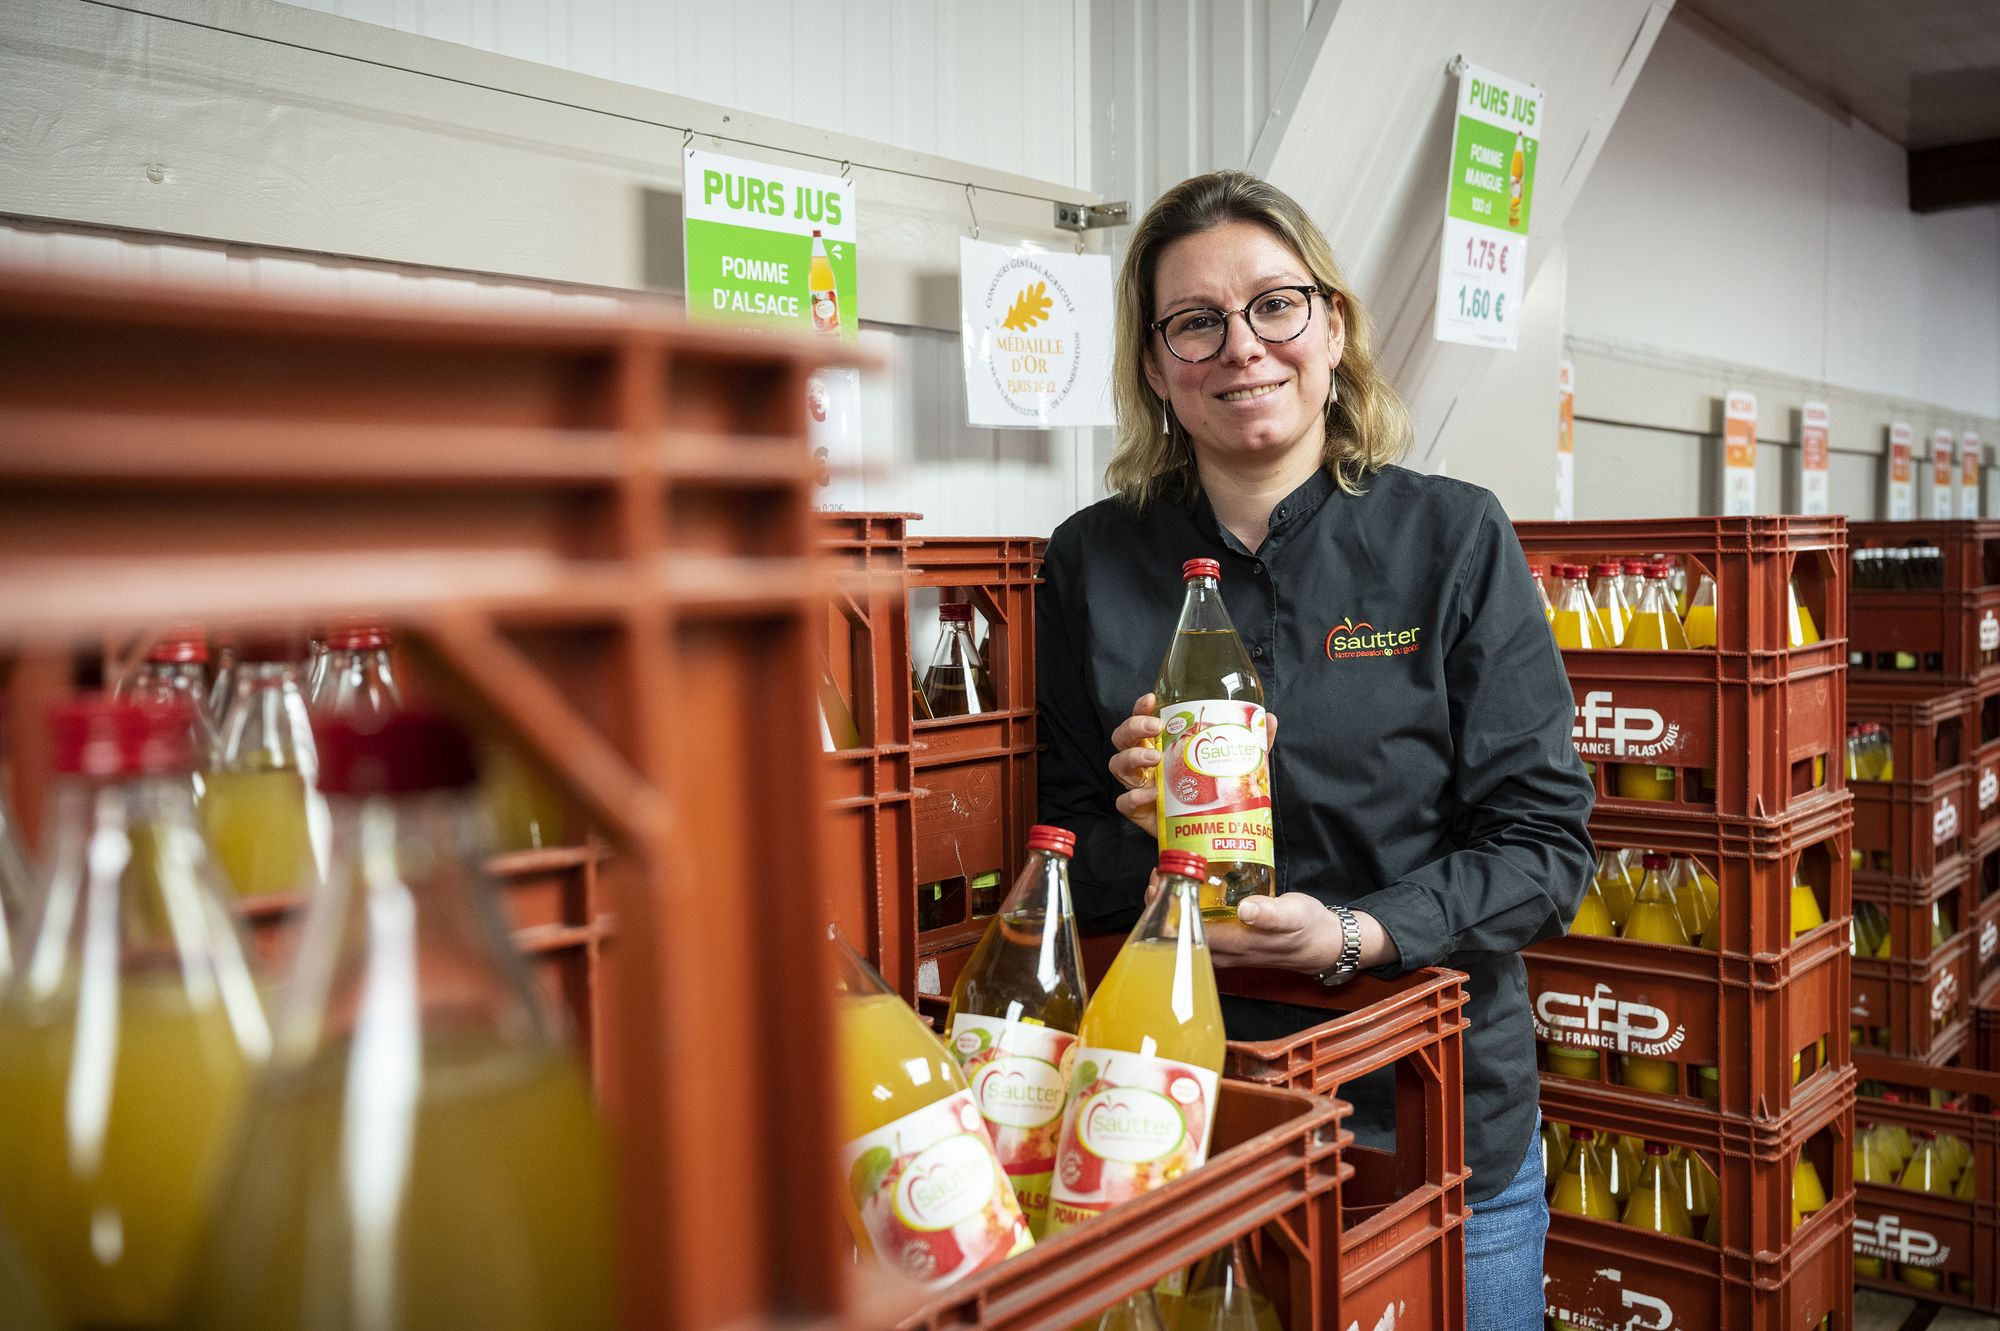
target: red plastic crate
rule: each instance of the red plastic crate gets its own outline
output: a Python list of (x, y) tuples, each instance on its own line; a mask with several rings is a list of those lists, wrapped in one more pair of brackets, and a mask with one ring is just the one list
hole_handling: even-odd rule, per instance
[[(1888, 875), (1855, 873), (1853, 893), (1857, 915), (1865, 901), (1880, 909), (1889, 921), (1890, 943), (1889, 958), (1927, 962), (1933, 950), (1933, 906), (1944, 917), (1953, 937), (1976, 929), (1978, 903), (1970, 861), (1961, 861), (1946, 870), (1921, 879), (1903, 879)], [(1856, 960), (1875, 960), (1874, 956), (1863, 956), (1857, 949)]]
[[(1996, 988), (1996, 980), (2000, 980), (2000, 896), (1990, 896), (1974, 904), (1972, 930), (1973, 976), (1974, 1002), (1980, 1006)], [(1987, 854), (2000, 854), (1997, 849)]]
[[(1849, 725), (1880, 724), (1892, 743), (1892, 781), (1921, 782), (1972, 761), (1979, 746), (1979, 711), (1975, 694), (1969, 689), (1933, 694), (1914, 694), (1906, 690), (1850, 680), (1847, 714)], [(1850, 787), (1858, 790), (1868, 783), (1850, 779)], [(2000, 725), (2000, 708), (1996, 708), (1996, 725)]]
[(1850, 558), (1856, 560), (1862, 550), (1893, 550), (1906, 547), (1933, 547), (1940, 551), (1941, 562), (1928, 587), (1880, 589), (1855, 585), (1855, 591), (1936, 591), (1969, 592), (2000, 585), (2000, 520), (1973, 519), (1911, 522), (1891, 521), (1851, 522), (1848, 527)]
[[(1564, 651), (1564, 661), (1577, 707), (1572, 739), (1592, 771), (1599, 809), (1624, 813), (1694, 812), (1762, 820), (1804, 813), (1837, 796), (1845, 786), (1845, 670), (1828, 661), (1795, 669), (1785, 653), (1762, 658), (1697, 651), (1658, 653), (1613, 651)], [(1627, 766), (1665, 772), (1671, 784), (1668, 800), (1621, 797), (1614, 769)], [(1746, 667), (1762, 670), (1773, 661), (1783, 668), (1777, 677), (1759, 681), (1746, 676)]]
[[(1769, 678), (1769, 669), (1788, 673), (1843, 662), (1842, 640), (1847, 636), (1846, 519), (1839, 517), (1760, 516), (1743, 518), (1684, 518), (1659, 520), (1515, 523), (1516, 531), (1530, 560), (1594, 564), (1600, 559), (1664, 555), (1687, 568), (1689, 597), (1696, 591), (1703, 570), (1715, 578), (1718, 604), (1716, 648), (1696, 651), (1778, 658), (1756, 677)], [(1789, 646), (1788, 582), (1796, 585), (1800, 602), (1809, 610), (1822, 637), (1821, 643), (1795, 649)], [(1631, 653), (1636, 657), (1669, 654)]]
[(1640, 817), (1601, 807), (1590, 818), (1590, 833), (1598, 849), (1654, 850), (1693, 857), (1717, 878), (1720, 953), (1769, 960), (1794, 947), (1790, 919), (1791, 887), (1796, 880), (1811, 885), (1825, 920), (1836, 921), (1850, 914), (1852, 804), (1844, 794), (1806, 813), (1776, 821), (1737, 820), (1709, 814), (1658, 813)]
[(2000, 682), (2000, 586), (1973, 592), (1858, 592), (1853, 595), (1850, 610), (1852, 624), (1849, 661), (1856, 680), (1915, 690), (1957, 689)]
[[(1975, 1171), (1975, 1198), (1968, 1200), (1871, 1183), (1856, 1185), (1854, 1247), (1856, 1256), (1883, 1263), (1882, 1275), (1856, 1273), (1856, 1284), (1926, 1300), (2000, 1312), (2000, 1120), (1992, 1112), (2000, 1102), (2000, 1075), (1974, 1070), (1923, 1067), (1875, 1057), (1859, 1057), (1856, 1068), (1868, 1079), (1855, 1107), (1857, 1128), (1893, 1123), (1915, 1133), (1951, 1132), (1972, 1147), (1972, 1159), (1965, 1168)], [(1897, 1278), (1895, 1262), (1934, 1271), (1941, 1279), (1940, 1289), (1920, 1289)], [(1927, 1091), (1949, 1091), (1960, 1109), (1932, 1107)], [(1871, 1093), (1892, 1087), (1903, 1093), (1903, 1103), (1891, 1103)]]
[[(883, 1311), (854, 1325), (892, 1326), (901, 1331), (1037, 1331), (1093, 1323), (1098, 1312), (1241, 1236), (1259, 1232), (1267, 1289), (1298, 1331), (1338, 1331), (1360, 1315), (1344, 1316), (1335, 1238), (1343, 1180), (1352, 1172), (1342, 1158), (1351, 1137), (1339, 1124), (1348, 1107), (1300, 1091), (1224, 1080), (1218, 1101), (1212, 1154), (1202, 1168), (1079, 1227), (1036, 1244), (1032, 1250), (928, 1299), (914, 1310)], [(1462, 1272), (1456, 1286), (1443, 1292), (1463, 1301)]]
[(1858, 1031), (1853, 1049), (1939, 1066), (1958, 1054), (1969, 1038), (1977, 938), (1970, 930), (1951, 939), (1923, 961), (1854, 959), (1851, 1026)]
[(1885, 874), (1904, 879), (1920, 879), (1951, 871), (1972, 845), (1971, 798), (1976, 790), (1971, 767), (1959, 767), (1923, 782), (1857, 783), (1854, 789), (1854, 849), (1860, 853), (1860, 872)]
[[(1544, 1071), (1542, 1083), (1617, 1088), (1621, 1094), (1710, 1116), (1779, 1117), (1844, 1075), (1847, 1051), (1845, 1015), (1850, 1007), (1847, 921), (1843, 918), (1803, 936), (1795, 946), (1774, 958), (1749, 959), (1624, 939), (1572, 936), (1526, 950), (1527, 988), (1535, 1034), (1544, 1048), (1599, 1053), (1595, 1081)], [(1619, 1080), (1620, 1055), (1673, 1064), (1678, 1091), (1658, 1093), (1624, 1086)], [(1715, 1067), (1716, 1102), (1701, 1098), (1703, 1067)], [(1804, 1076), (1794, 1083), (1794, 1056)]]
[(861, 749), (907, 747), (910, 742), (909, 668), (910, 632), (907, 581), (908, 524), (916, 515), (903, 513), (825, 512), (814, 514), (815, 544), (829, 572), (824, 661), (859, 733)]
[(1729, 1328), (1733, 1331), (1809, 1331), (1830, 1316), (1833, 1328), (1853, 1327), (1852, 1253), (1848, 1240), (1855, 1202), (1845, 1198), (1815, 1214), (1800, 1232), (1808, 1236), (1779, 1253), (1723, 1254), (1701, 1240), (1663, 1236), (1565, 1214), (1552, 1214), (1544, 1256), (1546, 1312), (1555, 1324), (1583, 1331), (1633, 1331), (1637, 1328)]
[[(1843, 1066), (1835, 1076), (1821, 1080), (1782, 1117), (1756, 1118), (1703, 1112), (1693, 1104), (1558, 1078), (1543, 1078), (1540, 1104), (1544, 1119), (1696, 1150), (1718, 1179), (1719, 1245), (1636, 1231), (1615, 1223), (1559, 1213), (1552, 1216), (1551, 1243), (1561, 1234), (1571, 1245), (1604, 1248), (1623, 1236), (1635, 1237), (1640, 1250), (1672, 1251), (1711, 1276), (1742, 1273), (1748, 1257), (1784, 1254), (1808, 1249), (1829, 1229), (1839, 1233), (1844, 1251), (1852, 1185), (1855, 1073)], [(1802, 1152), (1813, 1161), (1829, 1203), (1795, 1231), (1791, 1227), (1792, 1175)], [(1695, 1309), (1677, 1309), (1679, 1327), (1704, 1327), (1728, 1325)]]
[(929, 538), (912, 542), (908, 549), (910, 587), (939, 589), (947, 599), (968, 601), (987, 626), (986, 651), (995, 706), (992, 711), (968, 717), (916, 721), (912, 727), (914, 811), (914, 887), (940, 885), (931, 902), (918, 901), (917, 994), (944, 996), (985, 927), (985, 917), (974, 917), (973, 880), (996, 873), (1003, 894), (1024, 866), (1026, 835), (1037, 811), (1033, 597), (1046, 540), (1021, 537), (990, 538)]
[(1225, 1070), (1230, 1077), (1335, 1096), (1344, 1083), (1382, 1067), (1396, 1067), (1396, 1149), (1390, 1153), (1351, 1144), (1345, 1156), (1356, 1172), (1342, 1189), (1339, 1231), (1341, 1311), (1335, 1326), (1393, 1324), (1452, 1329), (1464, 1326), (1463, 1223), (1468, 1215), (1463, 1137), (1463, 976), (1451, 971), (1421, 970), (1391, 982), (1360, 977), (1334, 990), (1288, 972), (1230, 970), (1218, 973), (1225, 992), (1314, 1008), (1339, 1003), (1341, 1015), (1288, 1037), (1264, 1042), (1230, 1042)]

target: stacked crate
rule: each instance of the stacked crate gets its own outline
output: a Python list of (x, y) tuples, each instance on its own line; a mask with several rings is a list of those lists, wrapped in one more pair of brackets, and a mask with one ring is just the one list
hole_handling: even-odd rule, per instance
[[(1546, 1252), (1548, 1313), (1561, 1325), (1596, 1328), (1661, 1325), (1791, 1328), (1851, 1325), (1853, 1075), (1848, 1059), (1850, 839), (1853, 815), (1842, 757), (1846, 678), (1845, 524), (1841, 518), (1759, 518), (1520, 524), (1518, 531), (1531, 563), (1661, 557), (1683, 569), (1691, 596), (1707, 575), (1716, 585), (1716, 646), (1679, 651), (1570, 650), (1562, 653), (1577, 707), (1574, 737), (1599, 793), (1590, 828), (1598, 850), (1687, 856), (1716, 881), (1714, 936), (1688, 948), (1615, 937), (1568, 936), (1527, 950), (1528, 988), (1536, 1035), (1543, 1049), (1596, 1058), (1594, 1076), (1569, 1075), (1545, 1059), (1541, 1093), (1544, 1120), (1691, 1151), (1719, 1182), (1712, 1241), (1670, 1236), (1569, 1213), (1553, 1214)], [(1794, 1181), (1809, 1162), (1827, 1198), (1793, 1225)], [(1792, 647), (1794, 597), (1818, 626), (1819, 640)], [(1620, 796), (1619, 769), (1629, 763), (1652, 769), (1630, 786), (1664, 798)], [(1808, 892), (1823, 922), (1794, 928), (1794, 900)], [(1627, 1067), (1645, 1068), (1656, 1089), (1624, 1084)]]
[[(1851, 528), (1850, 659), (1850, 773), (1856, 795), (1854, 891), (1857, 915), (1854, 1039), (1865, 1080), (1857, 1116), (1861, 1131), (1885, 1123), (1920, 1137), (1963, 1123), (1980, 1142), (1991, 1133), (1991, 1099), (1956, 1068), (1977, 1065), (1984, 1054), (1977, 1005), (1993, 997), (2000, 938), (2000, 589), (2000, 523), (1982, 521), (1864, 522)], [(1971, 1175), (1974, 1197), (1916, 1195), (1897, 1181), (1864, 1182), (1857, 1187), (1857, 1270), (1860, 1283), (1933, 1300), (2000, 1311), (2000, 1290), (1969, 1272), (2000, 1264), (2000, 1245), (1990, 1213), (1996, 1202), (1989, 1170)]]

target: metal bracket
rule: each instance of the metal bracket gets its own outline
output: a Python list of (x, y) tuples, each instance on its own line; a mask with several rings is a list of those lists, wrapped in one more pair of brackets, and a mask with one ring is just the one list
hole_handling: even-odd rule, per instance
[(1100, 204), (1067, 203), (1058, 201), (1055, 205), (1055, 227), (1081, 233), (1088, 230), (1126, 225), (1129, 221), (1129, 205), (1123, 201)]

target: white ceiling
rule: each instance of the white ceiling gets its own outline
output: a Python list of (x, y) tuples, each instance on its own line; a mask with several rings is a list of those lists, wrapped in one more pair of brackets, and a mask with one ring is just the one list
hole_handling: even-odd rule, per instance
[(1904, 147), (1914, 149), (2000, 138), (2000, 0), (1679, 0), (1678, 9), (1691, 12)]

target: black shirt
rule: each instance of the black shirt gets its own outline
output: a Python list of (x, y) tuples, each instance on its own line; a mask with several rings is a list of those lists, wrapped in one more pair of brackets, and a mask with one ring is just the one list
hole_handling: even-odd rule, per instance
[[(1041, 818), (1077, 833), (1071, 885), (1087, 930), (1126, 929), (1135, 918), (1158, 847), (1113, 808), (1120, 789), (1108, 772), (1112, 731), (1154, 685), (1184, 597), (1181, 563), (1193, 557), (1221, 560), (1221, 593), (1281, 725), (1271, 761), (1278, 888), (1361, 909), (1380, 921), (1401, 952), (1384, 974), (1446, 964), (1470, 976), (1464, 1065), (1466, 1145), (1473, 1203), (1500, 1193), (1522, 1163), (1534, 1129), (1539, 1087), (1521, 947), (1565, 932), (1594, 869), (1587, 825), (1593, 791), (1572, 743), (1573, 697), (1513, 528), (1489, 491), (1391, 466), (1367, 478), (1363, 495), (1345, 494), (1323, 470), (1280, 502), (1254, 555), (1220, 524), (1205, 497), (1138, 510), (1114, 496), (1077, 513), (1054, 532), (1037, 598)], [(1245, 1031), (1232, 1011), (1232, 1036), (1263, 1039), (1271, 1030)]]

